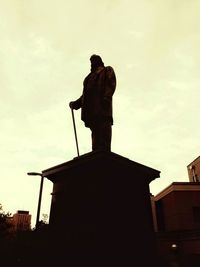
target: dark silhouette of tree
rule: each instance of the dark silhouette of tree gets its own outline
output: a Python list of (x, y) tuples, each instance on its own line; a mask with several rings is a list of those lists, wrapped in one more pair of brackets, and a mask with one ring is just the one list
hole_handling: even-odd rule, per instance
[(11, 229), (12, 225), (10, 221), (11, 215), (11, 213), (7, 212), (4, 211), (3, 208), (2, 204), (0, 204), (0, 241), (4, 240), (10, 237), (11, 233)]
[(13, 259), (14, 258), (12, 254), (14, 254), (12, 252), (14, 251), (13, 246), (13, 244), (15, 236), (13, 231), (13, 226), (11, 222), (12, 216), (11, 218), (11, 213), (7, 212), (4, 211), (3, 208), (2, 204), (0, 204), (0, 245), (1, 261), (1, 265), (4, 266), (4, 267), (13, 265), (14, 262)]

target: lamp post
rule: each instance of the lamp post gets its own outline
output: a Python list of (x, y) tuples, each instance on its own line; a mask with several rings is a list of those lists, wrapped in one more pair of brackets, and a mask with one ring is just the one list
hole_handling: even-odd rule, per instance
[(37, 211), (36, 224), (36, 229), (38, 228), (39, 224), (40, 211), (41, 205), (42, 193), (43, 189), (43, 185), (44, 177), (42, 173), (34, 172), (28, 172), (27, 175), (34, 176), (39, 176), (41, 177), (40, 188), (39, 192), (38, 205)]

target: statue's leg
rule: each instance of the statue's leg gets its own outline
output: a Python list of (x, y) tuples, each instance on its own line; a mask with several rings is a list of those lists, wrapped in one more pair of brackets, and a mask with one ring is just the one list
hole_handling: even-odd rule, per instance
[(100, 149), (100, 132), (99, 125), (96, 123), (91, 126), (93, 127), (90, 127), (91, 131), (92, 145), (92, 151), (95, 151)]
[(108, 151), (112, 150), (111, 149), (111, 145), (112, 131), (112, 127), (110, 122), (103, 122), (101, 126), (101, 143), (103, 150)]
[(111, 149), (111, 140), (112, 132), (111, 123), (109, 122), (99, 122), (97, 123), (96, 123), (90, 128), (92, 133), (92, 150), (94, 151), (99, 150), (110, 151)]

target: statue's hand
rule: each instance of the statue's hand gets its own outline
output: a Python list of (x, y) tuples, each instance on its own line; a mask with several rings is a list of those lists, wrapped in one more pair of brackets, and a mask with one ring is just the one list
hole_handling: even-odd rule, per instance
[(81, 108), (82, 104), (81, 99), (83, 98), (79, 98), (79, 99), (75, 101), (71, 101), (69, 104), (69, 107), (72, 109), (79, 110), (77, 109)]
[(72, 109), (74, 109), (74, 102), (72, 100), (69, 104), (69, 107)]

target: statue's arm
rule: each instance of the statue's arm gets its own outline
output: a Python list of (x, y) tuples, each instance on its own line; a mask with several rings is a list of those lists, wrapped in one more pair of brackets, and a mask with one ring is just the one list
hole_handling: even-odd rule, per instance
[(80, 108), (81, 108), (82, 104), (82, 96), (75, 101), (70, 102), (69, 106), (70, 104), (70, 108), (77, 110)]
[(113, 94), (114, 94), (116, 87), (116, 76), (114, 71), (112, 67), (108, 66), (107, 68), (106, 66), (106, 72), (105, 76), (106, 74), (105, 81), (105, 88), (103, 97), (106, 102), (108, 101), (111, 102)]

